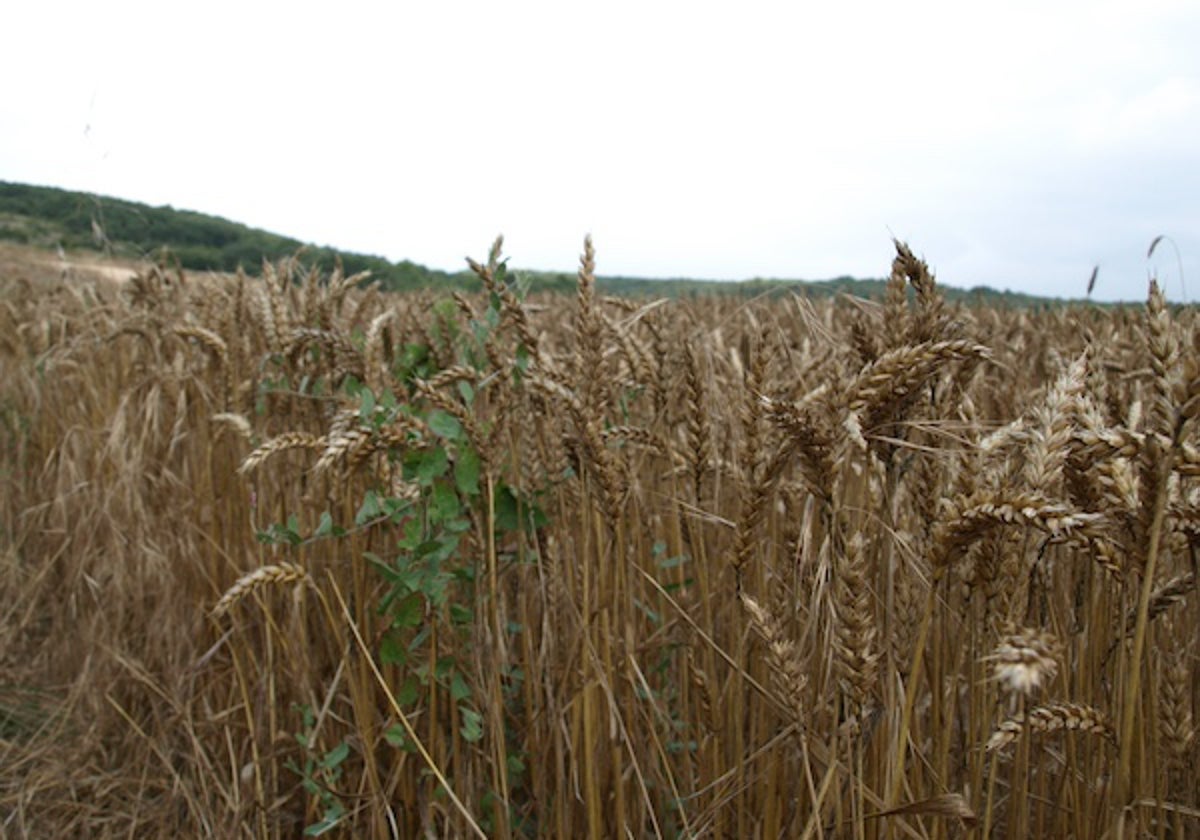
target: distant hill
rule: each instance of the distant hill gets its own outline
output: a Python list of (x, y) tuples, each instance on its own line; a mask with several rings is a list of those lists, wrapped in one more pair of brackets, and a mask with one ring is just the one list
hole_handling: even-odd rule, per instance
[(165, 249), (185, 268), (194, 270), (233, 271), (240, 266), (256, 274), (264, 259), (272, 261), (296, 255), (303, 248), (303, 261), (329, 270), (339, 257), (348, 273), (367, 270), (386, 287), (395, 289), (418, 288), (438, 283), (459, 283), (463, 279), (407, 261), (393, 263), (383, 258), (317, 246), (210, 215), (47, 187), (0, 182), (0, 239), (49, 248), (104, 251), (125, 258), (157, 257)]
[[(53, 188), (0, 181), (0, 239), (51, 249), (99, 251), (126, 258), (156, 258), (166, 252), (188, 270), (234, 271), (239, 267), (256, 274), (264, 260), (275, 261), (301, 253), (302, 262), (328, 270), (339, 260), (348, 274), (368, 270), (385, 290), (409, 290), (429, 287), (472, 289), (478, 285), (469, 272), (444, 272), (409, 261), (391, 262), (384, 258), (313, 245), (214, 216), (167, 206), (157, 207), (121, 199)], [(793, 291), (813, 296), (844, 294), (877, 299), (883, 295), (884, 280), (843, 277), (820, 281), (756, 279), (739, 282), (601, 276), (597, 281), (604, 293), (637, 296), (680, 296), (710, 294), (727, 294), (750, 297)], [(982, 288), (966, 291), (945, 287), (946, 297), (1010, 306), (1026, 306), (1049, 302), (1043, 298)], [(561, 272), (521, 271), (535, 290), (571, 292), (575, 287), (575, 275)]]

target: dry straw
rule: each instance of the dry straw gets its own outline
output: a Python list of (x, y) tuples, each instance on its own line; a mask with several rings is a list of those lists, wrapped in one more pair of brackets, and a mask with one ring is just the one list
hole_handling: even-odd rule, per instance
[[(1004, 308), (945, 300), (927, 266), (899, 242), (883, 300), (705, 297), (615, 302), (586, 241), (573, 296), (520, 292), (528, 284), (495, 247), (470, 269), (472, 288), (389, 294), (337, 271), (325, 278), (290, 260), (253, 276), (188, 278), (153, 270), (118, 293), (0, 280), (0, 508), (4, 513), (1, 630), (9, 644), (9, 683), (43, 687), (38, 713), (5, 714), (18, 701), (0, 690), (6, 760), (0, 763), (0, 800), (11, 836), (152, 836), (193, 833), (293, 837), (329, 818), (340, 836), (687, 837), (948, 836), (979, 821), (979, 837), (1190, 836), (1199, 807), (1195, 725), (1195, 552), (1200, 549), (1199, 320), (1153, 291), (1144, 310), (1082, 306)], [(296, 608), (231, 625), (247, 603), (312, 586)], [(273, 560), (261, 560), (271, 523), (321, 523)], [(232, 569), (252, 568), (211, 603)]]

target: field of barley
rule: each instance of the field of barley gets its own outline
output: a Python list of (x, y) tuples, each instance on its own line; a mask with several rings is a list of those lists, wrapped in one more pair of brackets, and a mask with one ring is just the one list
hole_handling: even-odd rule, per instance
[(1200, 325), (1192, 308), (1170, 306), (1153, 283), (1143, 306), (989, 310), (946, 303), (925, 264), (897, 242), (885, 299), (610, 299), (598, 293), (592, 243), (583, 246), (576, 297), (529, 295), (496, 246), (476, 264), (480, 293), (382, 295), (361, 277), (307, 273), (289, 261), (255, 276), (199, 276), (147, 265), (132, 281), (45, 277), (18, 263), (0, 263), (0, 832), (6, 837), (705, 838), (1200, 837), (1200, 754), (1195, 733), (1200, 625), (1195, 566), (1200, 538)]

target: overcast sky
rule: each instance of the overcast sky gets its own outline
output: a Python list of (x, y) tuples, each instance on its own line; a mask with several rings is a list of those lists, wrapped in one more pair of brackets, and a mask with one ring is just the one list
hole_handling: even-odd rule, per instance
[[(1144, 299), (1148, 276), (1156, 274), (1175, 298), (1200, 295), (1200, 2), (1184, 2), (752, 2), (468, 2), (275, 4), (262, 2), (11, 2), (0, 60), (0, 179), (64, 187), (211, 213), (320, 244), (457, 270), (502, 231), (514, 266), (573, 270), (585, 232), (594, 235), (601, 273), (705, 278), (883, 276), (890, 266), (892, 235), (908, 241), (946, 283), (1079, 296), (1095, 264), (1100, 299)], [(1171, 237), (1147, 260), (1147, 246), (1159, 234)]]

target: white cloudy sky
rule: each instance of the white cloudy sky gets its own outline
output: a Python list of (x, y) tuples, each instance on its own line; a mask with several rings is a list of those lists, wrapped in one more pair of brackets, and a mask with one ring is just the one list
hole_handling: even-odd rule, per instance
[[(585, 232), (596, 239), (601, 273), (719, 278), (881, 276), (889, 269), (891, 235), (907, 240), (947, 282), (1078, 296), (1098, 263), (1097, 298), (1142, 299), (1151, 272), (1179, 299), (1186, 281), (1200, 285), (1200, 2), (1169, 0), (1110, 2), (754, 2), (508, 2), (172, 3), (14, 3), (6, 10), (0, 105), (0, 179), (52, 185), (208, 212), (310, 241), (456, 270), (502, 231), (516, 266), (571, 270)], [(1147, 245), (1161, 233), (1171, 238), (1147, 260)]]

